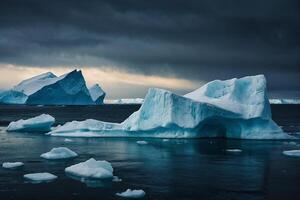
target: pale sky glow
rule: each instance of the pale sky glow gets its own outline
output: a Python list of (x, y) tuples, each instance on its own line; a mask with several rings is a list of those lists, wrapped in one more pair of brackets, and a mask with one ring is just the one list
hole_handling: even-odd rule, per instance
[[(192, 90), (201, 86), (204, 83), (197, 82), (193, 82), (188, 80), (176, 78), (169, 77), (155, 76), (149, 76), (138, 74), (134, 74), (112, 68), (106, 67), (99, 68), (93, 67), (85, 67), (81, 69), (89, 87), (97, 82), (106, 92), (108, 99), (125, 98), (132, 98), (139, 97), (143, 98), (147, 91), (149, 87), (156, 87), (168, 89), (176, 92), (181, 94)], [(42, 73), (50, 71), (58, 76), (68, 72), (76, 68), (66, 67), (37, 67), (19, 66), (8, 64), (0, 64), (0, 89), (9, 89), (23, 80)]]

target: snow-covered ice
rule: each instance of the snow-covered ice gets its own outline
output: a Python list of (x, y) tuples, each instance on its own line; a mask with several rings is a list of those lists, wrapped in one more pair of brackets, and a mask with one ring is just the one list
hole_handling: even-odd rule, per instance
[(2, 165), (3, 168), (10, 169), (18, 168), (19, 167), (24, 166), (24, 163), (22, 162), (4, 162)]
[(145, 145), (149, 143), (146, 141), (137, 141), (136, 143), (141, 145)]
[(134, 190), (128, 189), (125, 191), (120, 193), (116, 193), (116, 195), (121, 197), (128, 198), (140, 198), (144, 197), (146, 193), (142, 190)]
[(149, 89), (142, 106), (122, 123), (111, 123), (89, 119), (81, 122), (75, 121), (66, 123), (65, 125), (56, 128), (49, 133), (54, 136), (93, 137), (110, 137), (114, 136), (129, 137), (151, 137), (172, 138), (219, 137), (245, 139), (288, 139), (295, 138), (283, 132), (281, 128), (272, 120), (270, 105), (266, 93), (266, 78), (262, 75), (238, 78), (223, 81), (217, 80), (208, 83), (196, 90), (183, 96), (180, 96), (166, 90), (153, 88)]
[(90, 158), (90, 159), (84, 162), (79, 163), (66, 168), (65, 167), (65, 172), (71, 175), (84, 178), (101, 179), (112, 179), (113, 177), (113, 169), (110, 163), (106, 161), (97, 161), (93, 158)]
[(25, 174), (23, 177), (28, 180), (34, 183), (49, 182), (53, 181), (53, 180), (57, 179), (57, 176), (56, 176), (52, 174), (47, 172), (42, 172), (44, 173), (37, 173)]
[(62, 159), (73, 158), (78, 156), (78, 154), (71, 150), (65, 147), (57, 147), (59, 148), (54, 148), (50, 151), (46, 153), (41, 154), (40, 156), (43, 158), (52, 160), (57, 159)]
[(300, 157), (300, 150), (286, 150), (288, 151), (283, 151), (283, 154), (287, 156), (298, 157)]
[(240, 149), (226, 149), (227, 152), (238, 153), (242, 152), (242, 150)]
[(55, 118), (50, 115), (46, 114), (44, 114), (28, 119), (24, 120), (22, 119), (15, 122), (12, 122), (8, 125), (7, 130), (8, 131), (20, 131), (37, 132), (35, 131), (42, 132), (46, 132), (51, 130), (51, 126), (54, 124), (55, 120)]

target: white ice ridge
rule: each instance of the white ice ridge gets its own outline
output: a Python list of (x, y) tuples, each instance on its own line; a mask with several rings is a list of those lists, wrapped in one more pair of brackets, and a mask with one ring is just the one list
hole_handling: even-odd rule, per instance
[(300, 104), (300, 99), (269, 99), (269, 102), (272, 104)]
[(271, 119), (271, 111), (269, 102), (266, 92), (266, 79), (263, 75), (251, 76), (238, 79), (232, 79), (223, 81), (217, 80), (208, 83), (196, 90), (183, 96), (177, 95), (167, 90), (150, 88), (140, 109), (127, 118), (123, 123), (111, 123), (89, 119), (81, 122), (75, 121), (69, 122), (62, 126), (56, 128), (49, 133), (54, 136), (93, 137), (114, 137), (118, 136), (125, 137), (150, 137), (173, 138), (217, 137), (247, 139), (287, 139), (292, 137), (282, 131), (282, 129)]
[(71, 175), (78, 177), (86, 178), (99, 179), (113, 179), (113, 169), (110, 163), (106, 161), (97, 161), (93, 158), (92, 158), (88, 160), (87, 161), (76, 164), (69, 167), (65, 168), (65, 172)]
[(121, 197), (128, 198), (140, 198), (144, 197), (146, 193), (142, 190), (135, 190), (127, 189), (127, 190), (121, 193), (116, 193), (116, 195)]
[(17, 121), (13, 122), (10, 123), (7, 128), (7, 131), (22, 131), (27, 132), (25, 131), (32, 132), (37, 132), (35, 131), (42, 132), (46, 132), (51, 130), (51, 126), (54, 124), (55, 120), (55, 118), (50, 115), (46, 114), (41, 114), (41, 115), (28, 119), (25, 120), (21, 119)]
[(71, 150), (65, 147), (57, 147), (59, 148), (54, 148), (50, 151), (46, 153), (41, 154), (41, 157), (47, 159), (53, 160), (58, 159), (62, 159), (73, 158), (78, 156), (78, 154)]
[(12, 169), (20, 167), (24, 165), (24, 163), (22, 162), (4, 162), (2, 165), (2, 167), (8, 169)]
[(47, 172), (42, 172), (44, 173), (38, 173), (26, 174), (25, 173), (24, 178), (35, 183), (45, 182), (49, 182), (54, 180), (58, 177), (52, 174)]

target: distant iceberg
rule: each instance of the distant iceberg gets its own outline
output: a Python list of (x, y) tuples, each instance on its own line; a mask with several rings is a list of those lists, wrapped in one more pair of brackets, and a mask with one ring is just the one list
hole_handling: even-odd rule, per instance
[(130, 98), (128, 99), (122, 99), (108, 100), (104, 102), (107, 104), (142, 104), (144, 101), (144, 99), (140, 98), (136, 98), (130, 99)]
[(300, 104), (300, 99), (269, 99), (270, 103), (273, 104)]
[(244, 139), (287, 139), (292, 137), (282, 131), (282, 129), (271, 119), (271, 111), (269, 102), (266, 92), (266, 79), (262, 74), (255, 76), (250, 76), (238, 79), (232, 79), (223, 81), (217, 80), (208, 83), (196, 90), (183, 96), (180, 96), (166, 90), (153, 88), (149, 90), (140, 109), (127, 118), (123, 123), (111, 123), (89, 119), (81, 122), (75, 121), (69, 122), (62, 126), (56, 128), (49, 133), (53, 136), (94, 137), (150, 137), (173, 138), (188, 138), (211, 137), (233, 138)]
[(90, 90), (87, 88), (85, 80), (80, 70), (74, 70), (69, 73), (62, 75), (58, 77), (50, 72), (44, 73), (40, 75), (24, 80), (10, 90), (6, 91), (0, 93), (0, 103), (7, 104), (19, 104), (42, 105), (89, 105), (102, 104), (105, 96), (104, 92), (99, 85), (93, 86)]
[(93, 85), (93, 86), (89, 88), (89, 92), (93, 101), (97, 104), (103, 104), (103, 100), (104, 100), (106, 94), (105, 93), (101, 87), (97, 84)]
[(50, 115), (46, 114), (43, 114), (36, 117), (24, 120), (22, 119), (15, 122), (11, 122), (8, 126), (6, 130), (9, 132), (11, 131), (30, 132), (46, 132), (51, 130), (51, 126), (54, 124), (55, 120), (55, 118)]

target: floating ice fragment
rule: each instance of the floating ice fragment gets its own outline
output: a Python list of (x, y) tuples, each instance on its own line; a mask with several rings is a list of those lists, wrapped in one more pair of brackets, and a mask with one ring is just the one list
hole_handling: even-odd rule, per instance
[(22, 162), (4, 162), (2, 165), (2, 167), (8, 169), (12, 169), (20, 167), (24, 165), (24, 163)]
[(69, 167), (65, 168), (65, 172), (71, 175), (84, 178), (103, 179), (112, 179), (113, 177), (113, 169), (110, 163), (106, 161), (97, 161), (93, 158), (92, 158), (88, 160), (87, 161), (76, 164)]
[(76, 157), (78, 156), (78, 154), (71, 150), (65, 147), (57, 147), (59, 148), (54, 148), (50, 151), (46, 153), (42, 154), (41, 155), (42, 158), (53, 160), (56, 159), (64, 159)]
[(55, 120), (55, 118), (50, 115), (46, 114), (41, 114), (41, 115), (28, 119), (25, 120), (21, 119), (15, 122), (12, 122), (8, 125), (7, 130), (8, 131), (20, 131), (27, 132), (25, 131), (32, 132), (46, 132), (51, 130), (51, 126), (54, 124)]
[(44, 173), (36, 173), (26, 174), (25, 173), (24, 178), (32, 182), (33, 183), (50, 182), (58, 178), (56, 177), (58, 176), (56, 176), (52, 174), (47, 172), (42, 172)]
[(240, 149), (226, 149), (227, 152), (239, 153), (243, 151)]
[(300, 150), (286, 150), (288, 151), (283, 151), (283, 154), (287, 156), (296, 157), (300, 157)]
[(135, 190), (127, 189), (127, 190), (121, 193), (116, 193), (116, 195), (121, 197), (128, 198), (141, 198), (145, 196), (145, 192), (142, 190)]
[(149, 143), (146, 141), (137, 141), (136, 143), (141, 145), (145, 145)]

